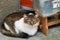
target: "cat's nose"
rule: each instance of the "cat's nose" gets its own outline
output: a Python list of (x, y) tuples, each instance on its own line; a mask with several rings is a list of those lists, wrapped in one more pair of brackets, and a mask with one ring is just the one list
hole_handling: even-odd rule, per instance
[(32, 25), (35, 23), (32, 21), (31, 24)]

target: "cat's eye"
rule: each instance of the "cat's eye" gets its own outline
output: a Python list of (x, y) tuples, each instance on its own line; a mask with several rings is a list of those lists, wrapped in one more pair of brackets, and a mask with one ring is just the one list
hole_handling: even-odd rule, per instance
[(30, 20), (26, 20), (29, 21), (30, 23)]
[(35, 17), (38, 17), (38, 15), (35, 15)]

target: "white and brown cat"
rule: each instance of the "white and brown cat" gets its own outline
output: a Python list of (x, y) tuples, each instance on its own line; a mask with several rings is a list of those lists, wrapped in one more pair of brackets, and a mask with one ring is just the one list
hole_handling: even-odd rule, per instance
[(2, 31), (1, 29), (2, 34), (9, 36), (11, 36), (23, 38), (29, 38), (31, 36), (35, 35), (38, 29), (39, 22), (40, 22), (39, 18), (39, 14), (35, 11), (24, 11), (26, 12), (23, 11), (21, 12), (16, 12), (9, 15), (4, 19), (3, 24), (5, 26), (2, 26)]

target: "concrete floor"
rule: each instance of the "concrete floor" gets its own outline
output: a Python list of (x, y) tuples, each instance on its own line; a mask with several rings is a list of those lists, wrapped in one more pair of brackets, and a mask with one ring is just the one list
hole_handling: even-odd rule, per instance
[[(0, 33), (0, 40), (60, 40), (60, 26), (55, 26), (51, 28), (49, 28), (49, 34), (50, 35), (46, 36), (41, 32), (36, 32), (38, 33), (34, 36), (28, 39), (15, 38), (5, 36)], [(18, 4), (19, 6), (19, 0), (0, 0), (0, 28), (2, 23), (2, 22), (5, 17), (13, 12), (18, 11), (19, 7)]]
[(60, 40), (60, 26), (56, 25), (58, 26), (56, 26), (49, 28), (49, 32), (48, 36), (46, 36), (41, 32), (36, 32), (38, 33), (34, 36), (29, 38), (30, 39), (26, 39), (18, 38), (8, 37), (4, 35), (3, 36), (0, 32), (0, 40)]

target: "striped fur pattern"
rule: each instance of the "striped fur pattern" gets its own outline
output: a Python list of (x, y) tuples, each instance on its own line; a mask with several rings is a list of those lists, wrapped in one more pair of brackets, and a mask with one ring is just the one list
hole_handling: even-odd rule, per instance
[(16, 37), (25, 38), (27, 38), (31, 36), (35, 35), (38, 29), (38, 26), (40, 21), (39, 20), (38, 13), (35, 13), (35, 11), (23, 11), (21, 12), (16, 12), (9, 15), (4, 19), (2, 28), (1, 32), (5, 35)]

